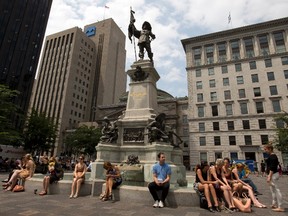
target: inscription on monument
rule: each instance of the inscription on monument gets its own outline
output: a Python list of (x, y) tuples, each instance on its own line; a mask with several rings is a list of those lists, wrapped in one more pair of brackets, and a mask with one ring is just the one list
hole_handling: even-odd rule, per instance
[(124, 128), (123, 141), (126, 142), (144, 142), (144, 128)]

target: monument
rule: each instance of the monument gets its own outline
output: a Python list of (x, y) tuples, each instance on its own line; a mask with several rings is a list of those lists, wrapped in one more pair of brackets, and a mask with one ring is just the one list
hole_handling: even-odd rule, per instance
[[(134, 62), (126, 73), (130, 78), (128, 99), (125, 112), (119, 118), (116, 122), (110, 122), (105, 118), (105, 127), (101, 141), (96, 148), (97, 152), (97, 159), (92, 165), (91, 179), (103, 179), (103, 165), (104, 161), (109, 161), (114, 164), (118, 164), (123, 174), (124, 184), (139, 185), (143, 186), (152, 181), (152, 167), (157, 161), (157, 154), (162, 151), (166, 156), (166, 162), (171, 165), (172, 173), (170, 183), (172, 187), (184, 186), (187, 184), (186, 179), (186, 170), (183, 164), (183, 151), (173, 142), (174, 136), (181, 140), (179, 136), (166, 127), (165, 122), (165, 113), (158, 113), (157, 94), (157, 81), (161, 78), (154, 67), (153, 56), (151, 50), (149, 37), (155, 40), (155, 36), (152, 32), (152, 27), (148, 22), (144, 22), (141, 31), (137, 30), (134, 25), (134, 13), (131, 9), (131, 15), (129, 27), (129, 37), (134, 36), (140, 39), (144, 33), (148, 38), (149, 42), (145, 39), (145, 45), (137, 43), (141, 46), (139, 54), (140, 60)], [(148, 54), (149, 60), (144, 60), (144, 53), (142, 52), (145, 47)]]

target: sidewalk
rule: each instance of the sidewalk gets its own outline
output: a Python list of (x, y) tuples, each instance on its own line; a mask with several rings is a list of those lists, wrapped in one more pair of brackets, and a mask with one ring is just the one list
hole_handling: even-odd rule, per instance
[[(88, 216), (92, 215), (99, 216), (117, 216), (121, 215), (126, 216), (140, 216), (155, 215), (159, 216), (163, 215), (168, 216), (176, 215), (191, 216), (221, 215), (230, 214), (225, 212), (217, 213), (211, 213), (206, 210), (195, 207), (166, 207), (162, 209), (152, 207), (153, 203), (152, 196), (151, 199), (151, 203), (128, 203), (124, 200), (116, 201), (108, 201), (104, 202), (100, 201), (98, 197), (92, 197), (88, 196), (75, 199), (68, 199), (69, 194), (61, 195), (49, 195), (42, 197), (33, 193), (23, 192), (15, 193), (11, 192), (7, 192), (0, 190), (0, 216), (13, 216), (17, 215), (28, 216), (44, 216), (63, 216), (67, 215), (76, 216), (81, 216), (83, 215)], [(280, 186), (284, 201), (283, 207), (286, 208), (286, 212), (282, 213), (275, 213), (270, 208), (266, 209), (252, 208), (253, 212), (248, 215), (263, 216), (288, 215), (288, 176), (284, 175), (279, 179)], [(271, 194), (266, 182), (266, 177), (257, 177), (251, 173), (251, 177), (258, 188), (259, 191), (264, 195), (258, 196), (260, 201), (268, 206), (271, 206)], [(0, 173), (0, 181), (6, 178), (8, 174), (6, 173)], [(242, 215), (246, 213), (237, 212), (232, 215)]]

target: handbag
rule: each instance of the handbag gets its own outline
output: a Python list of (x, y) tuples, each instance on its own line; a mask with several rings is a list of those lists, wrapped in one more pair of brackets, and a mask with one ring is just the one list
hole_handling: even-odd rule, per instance
[(15, 185), (15, 186), (12, 191), (15, 192), (21, 192), (25, 191), (24, 186), (20, 185)]

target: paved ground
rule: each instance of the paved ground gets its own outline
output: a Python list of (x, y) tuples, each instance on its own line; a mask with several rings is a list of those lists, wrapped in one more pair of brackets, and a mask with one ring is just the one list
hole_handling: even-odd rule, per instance
[[(88, 216), (92, 215), (99, 216), (112, 216), (116, 215), (131, 216), (151, 216), (155, 215), (160, 216), (170, 216), (174, 215), (183, 216), (192, 216), (225, 215), (230, 213), (225, 212), (217, 213), (211, 213), (206, 210), (195, 207), (166, 207), (162, 209), (154, 209), (152, 206), (153, 202), (151, 197), (151, 203), (128, 203), (124, 200), (116, 201), (109, 201), (103, 202), (98, 199), (98, 197), (92, 197), (88, 196), (75, 199), (69, 199), (67, 195), (48, 195), (43, 197), (26, 192), (15, 193), (11, 192), (0, 191), (0, 216), (20, 215), (27, 216), (36, 216), (40, 215), (51, 216), (63, 216), (67, 215), (76, 216), (81, 216), (83, 215)], [(275, 213), (270, 208), (264, 209), (252, 208), (253, 212), (248, 215), (259, 216), (288, 215), (288, 176), (286, 175), (279, 180), (284, 201), (283, 207), (286, 208), (286, 212), (282, 213)], [(266, 177), (257, 177), (253, 174), (251, 177), (258, 187), (259, 191), (264, 195), (258, 196), (260, 201), (266, 205), (270, 205), (271, 196), (269, 188), (266, 183)], [(5, 173), (0, 173), (0, 180), (6, 179), (7, 174)], [(236, 216), (246, 214), (238, 212), (232, 214)]]

